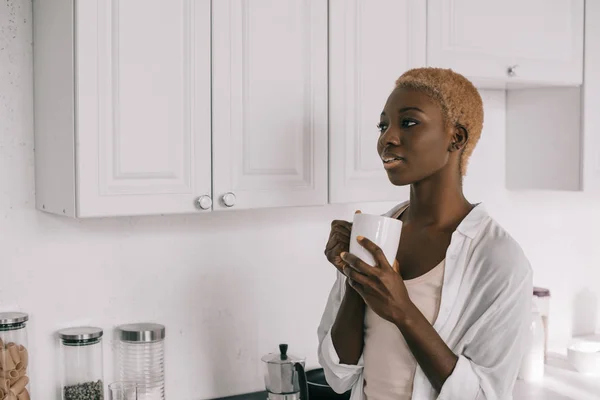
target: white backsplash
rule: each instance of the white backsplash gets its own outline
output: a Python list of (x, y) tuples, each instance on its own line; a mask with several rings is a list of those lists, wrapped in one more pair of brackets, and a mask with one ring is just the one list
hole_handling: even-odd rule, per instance
[[(284, 341), (290, 344), (290, 353), (308, 356), (308, 365), (316, 366), (316, 328), (335, 273), (323, 257), (323, 250), (332, 218), (350, 218), (355, 208), (378, 213), (386, 211), (393, 204), (372, 204), (215, 213), (211, 215), (129, 218), (78, 221), (46, 215), (34, 210), (31, 0), (6, 0), (0, 4), (0, 310), (17, 309), (30, 313), (30, 348), (32, 355), (32, 389), (35, 399), (49, 399), (48, 394), (56, 390), (57, 374), (56, 329), (75, 324), (93, 324), (105, 328), (105, 381), (112, 380), (112, 328), (120, 322), (155, 321), (167, 325), (167, 392), (170, 399), (195, 400), (261, 389), (260, 357)], [(488, 209), (522, 245), (533, 264), (536, 285), (552, 289), (550, 348), (563, 349), (573, 332), (582, 333), (599, 329), (600, 255), (598, 228), (600, 221), (600, 195), (548, 192), (514, 193), (504, 190), (504, 91), (488, 91), (483, 94), (486, 104), (486, 124), (480, 145), (475, 151), (466, 185), (472, 201), (485, 201)]]

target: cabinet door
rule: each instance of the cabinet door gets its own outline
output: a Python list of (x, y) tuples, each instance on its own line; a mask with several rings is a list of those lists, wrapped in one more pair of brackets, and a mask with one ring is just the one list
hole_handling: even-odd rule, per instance
[(330, 202), (335, 203), (402, 199), (408, 197), (408, 188), (395, 187), (389, 181), (376, 149), (379, 133), (376, 127), (381, 112), (389, 95), (394, 88), (395, 80), (409, 68), (425, 66), (426, 30), (426, 3), (421, 0), (330, 0)]
[[(586, 21), (585, 26), (585, 81), (583, 87), (582, 107), (583, 145), (582, 155), (583, 187), (585, 191), (600, 193), (600, 114), (597, 109), (600, 102), (600, 61), (600, 23), (600, 1), (590, 1), (586, 3), (585, 16)], [(568, 114), (563, 113), (564, 118), (568, 118)]]
[(582, 83), (584, 0), (502, 0), (428, 0), (428, 20), (427, 61), (430, 66), (451, 68), (473, 79), (483, 87), (487, 79), (490, 84), (505, 82), (568, 85)]
[(79, 1), (76, 8), (76, 119), (78, 211), (79, 216), (99, 216), (196, 212), (195, 198), (211, 194), (210, 153), (210, 0), (113, 0)]
[(215, 197), (215, 210), (228, 208), (224, 201), (224, 195), (228, 205), (236, 209), (327, 204), (327, 0), (220, 0), (213, 3), (213, 189)]

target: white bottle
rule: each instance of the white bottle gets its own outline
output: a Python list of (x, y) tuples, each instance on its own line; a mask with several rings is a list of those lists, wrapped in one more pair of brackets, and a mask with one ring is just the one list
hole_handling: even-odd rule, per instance
[(545, 339), (544, 328), (542, 318), (540, 313), (535, 306), (532, 307), (531, 318), (531, 322), (529, 332), (529, 344), (526, 352), (522, 360), (518, 376), (518, 378), (527, 381), (538, 381), (544, 378), (544, 343)]

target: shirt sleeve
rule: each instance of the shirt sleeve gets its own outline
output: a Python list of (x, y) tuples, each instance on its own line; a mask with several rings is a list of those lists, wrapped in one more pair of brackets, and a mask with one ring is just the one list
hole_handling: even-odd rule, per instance
[[(531, 322), (532, 282), (532, 273), (528, 262), (521, 258), (519, 268), (508, 268), (512, 271), (525, 271), (525, 272), (490, 282), (496, 289), (481, 292), (495, 297), (468, 334), (473, 338), (459, 356), (458, 361), (452, 373), (445, 382), (437, 400), (502, 400), (511, 399), (519, 368), (529, 340), (529, 327)], [(494, 268), (503, 268), (500, 264)]]
[(332, 342), (331, 329), (335, 320), (345, 292), (345, 276), (338, 271), (336, 281), (330, 293), (318, 330), (318, 338), (319, 342), (318, 351), (319, 364), (323, 367), (326, 379), (330, 387), (337, 393), (342, 394), (349, 390), (355, 385), (362, 375), (363, 367), (363, 356), (361, 356), (356, 366), (352, 365), (342, 364)]

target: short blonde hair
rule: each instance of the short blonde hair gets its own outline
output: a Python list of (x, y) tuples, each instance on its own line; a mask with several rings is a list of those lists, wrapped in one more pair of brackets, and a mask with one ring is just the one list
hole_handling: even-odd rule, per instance
[(483, 104), (480, 94), (473, 84), (463, 76), (449, 69), (427, 67), (408, 70), (396, 80), (396, 87), (404, 88), (422, 91), (434, 98), (440, 104), (445, 122), (449, 126), (460, 126), (468, 132), (468, 141), (462, 152), (460, 160), (460, 172), (465, 175), (469, 159), (481, 135), (484, 116)]

